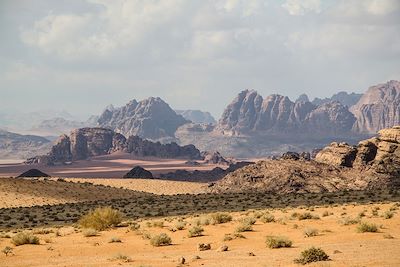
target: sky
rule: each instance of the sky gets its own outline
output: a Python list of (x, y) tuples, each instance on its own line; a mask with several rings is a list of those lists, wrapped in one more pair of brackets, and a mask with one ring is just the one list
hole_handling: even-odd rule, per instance
[(159, 96), (176, 109), (198, 109), (209, 111), (218, 118), (227, 104), (243, 89), (254, 89), (264, 96), (275, 93), (289, 96), (293, 101), (302, 93), (308, 94), (310, 98), (330, 96), (338, 91), (363, 92), (370, 86), (393, 79), (400, 80), (400, 0), (233, 0), (45, 0), (0, 0), (0, 110), (11, 110), (28, 112), (42, 109), (65, 110), (82, 118), (91, 114), (99, 114), (109, 103), (119, 107), (132, 99), (140, 100), (152, 96)]

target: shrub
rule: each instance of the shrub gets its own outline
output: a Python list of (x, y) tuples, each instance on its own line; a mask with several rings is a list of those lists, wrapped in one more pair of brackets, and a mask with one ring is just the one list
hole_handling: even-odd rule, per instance
[(306, 237), (310, 237), (317, 236), (319, 232), (318, 231), (317, 229), (313, 228), (306, 228), (303, 233), (304, 233), (305, 238)]
[(202, 234), (204, 231), (204, 229), (202, 227), (198, 226), (193, 226), (193, 227), (189, 229), (189, 232), (188, 237), (195, 237), (202, 236)]
[(187, 223), (183, 221), (179, 221), (175, 223), (175, 228), (178, 230), (183, 230), (185, 228), (186, 224)]
[(127, 263), (132, 261), (132, 260), (129, 256), (122, 254), (118, 253), (120, 254), (115, 255), (113, 258), (109, 259), (113, 261), (119, 260)]
[(140, 224), (136, 222), (132, 222), (130, 225), (130, 227), (129, 227), (132, 231), (136, 231), (140, 229)]
[(270, 214), (266, 214), (261, 217), (261, 221), (264, 223), (268, 223), (275, 222), (275, 218), (274, 215)]
[(112, 237), (109, 241), (109, 243), (121, 243), (122, 242), (120, 238), (118, 237)]
[(151, 245), (156, 247), (163, 246), (171, 245), (172, 241), (172, 240), (167, 234), (163, 233), (161, 233), (161, 234), (153, 236), (150, 240), (150, 243)]
[(376, 225), (372, 223), (363, 222), (361, 223), (357, 226), (357, 230), (359, 233), (370, 232), (377, 232), (378, 230), (378, 229), (377, 225)]
[(252, 230), (252, 225), (246, 222), (243, 222), (242, 224), (237, 227), (236, 227), (235, 231), (238, 232), (243, 232), (252, 231), (253, 229)]
[(13, 253), (13, 249), (11, 247), (7, 246), (2, 250), (2, 254), (3, 252), (7, 257), (8, 255)]
[(164, 222), (162, 221), (154, 221), (152, 224), (153, 227), (157, 227), (162, 228), (164, 227)]
[(122, 220), (122, 213), (117, 210), (113, 209), (110, 207), (105, 207), (103, 208), (98, 208), (93, 211), (90, 212), (82, 217), (79, 221), (79, 223), (82, 227), (87, 228), (91, 228), (100, 231), (110, 228), (110, 227), (118, 225)]
[(242, 224), (253, 225), (256, 223), (256, 219), (253, 217), (246, 217), (242, 218), (238, 221), (241, 222)]
[(232, 216), (230, 214), (224, 213), (215, 213), (210, 215), (211, 219), (211, 223), (214, 224), (220, 224), (232, 221)]
[(322, 215), (322, 217), (326, 217), (330, 215), (328, 211), (324, 211)]
[(272, 249), (279, 248), (284, 248), (291, 247), (293, 242), (286, 237), (280, 236), (267, 236), (266, 239), (266, 246)]
[(295, 263), (302, 264), (304, 265), (309, 263), (321, 261), (327, 261), (329, 260), (329, 256), (320, 248), (311, 247), (311, 248), (305, 250), (301, 252), (300, 258), (294, 260)]
[(395, 214), (391, 211), (386, 211), (383, 216), (385, 219), (391, 219), (394, 215)]
[(91, 237), (96, 236), (98, 235), (98, 231), (92, 228), (87, 228), (89, 229), (84, 229), (82, 232), (82, 234), (86, 237)]
[(348, 217), (344, 218), (344, 219), (340, 221), (340, 224), (348, 226), (346, 225), (352, 225), (360, 223), (360, 219), (358, 218), (354, 218), (354, 219), (350, 217)]
[(298, 217), (299, 220), (317, 219), (319, 219), (319, 216), (318, 215), (314, 215), (308, 212), (304, 212), (306, 213), (299, 214)]
[(11, 242), (16, 246), (18, 246), (26, 244), (36, 244), (36, 245), (40, 243), (39, 238), (30, 233), (26, 232), (21, 232), (12, 237)]

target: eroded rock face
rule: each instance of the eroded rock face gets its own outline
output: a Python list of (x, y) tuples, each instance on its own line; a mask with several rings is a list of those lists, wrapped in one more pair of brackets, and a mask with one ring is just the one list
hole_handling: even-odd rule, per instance
[(279, 95), (271, 95), (264, 99), (255, 91), (246, 90), (241, 92), (225, 110), (216, 128), (220, 132), (226, 135), (235, 135), (256, 133), (277, 134), (285, 134), (292, 135), (301, 134), (322, 135), (320, 134), (331, 135), (349, 133), (355, 121), (353, 114), (344, 106), (338, 102), (331, 102), (316, 106), (308, 101), (302, 101), (303, 98), (298, 101), (293, 102), (287, 97)]
[(183, 116), (185, 119), (194, 123), (203, 124), (214, 124), (217, 122), (216, 121), (212, 115), (208, 112), (206, 112), (198, 110), (175, 110), (176, 113)]
[(167, 137), (174, 137), (175, 132), (178, 127), (189, 122), (182, 117), (182, 116), (175, 113), (169, 106), (169, 105), (159, 98), (151, 97), (140, 102), (133, 100), (121, 108), (107, 108), (99, 118), (98, 121), (99, 126), (111, 129), (128, 137), (132, 135), (155, 140), (161, 139)]
[(149, 156), (163, 158), (202, 159), (200, 152), (196, 147), (192, 145), (180, 146), (175, 143), (163, 144), (156, 142), (145, 140), (137, 136), (132, 136), (127, 139), (121, 134), (105, 128), (82, 128), (71, 131), (70, 136), (64, 135), (61, 136), (48, 154), (43, 156), (38, 156), (29, 159), (24, 163), (29, 164), (45, 164), (50, 165), (57, 164), (61, 164), (77, 160), (83, 160), (95, 156), (104, 155), (119, 151), (130, 153), (138, 157), (147, 157)]
[(357, 150), (355, 147), (351, 146), (346, 143), (337, 143), (335, 142), (330, 144), (330, 145), (323, 149), (316, 155), (315, 160), (318, 162), (329, 164), (335, 166), (352, 167), (357, 154)]
[(376, 133), (378, 130), (394, 126), (400, 124), (400, 82), (392, 80), (386, 83), (370, 87), (366, 93), (361, 98), (356, 105), (352, 106), (350, 110), (355, 116), (357, 120), (353, 127), (354, 131), (359, 133), (372, 134)]
[(202, 156), (204, 159), (204, 161), (205, 163), (214, 164), (229, 165), (231, 162), (224, 158), (218, 151), (211, 152), (205, 151), (207, 152), (202, 152)]

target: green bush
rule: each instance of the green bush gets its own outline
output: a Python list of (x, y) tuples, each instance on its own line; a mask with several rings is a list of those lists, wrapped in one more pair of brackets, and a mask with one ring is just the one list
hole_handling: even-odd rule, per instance
[(232, 216), (230, 214), (226, 213), (215, 213), (210, 215), (211, 219), (211, 224), (220, 224), (232, 221)]
[(287, 248), (292, 246), (292, 241), (287, 238), (288, 237), (278, 236), (267, 236), (266, 239), (266, 246), (272, 249), (279, 248)]
[(311, 248), (305, 250), (301, 252), (300, 258), (294, 260), (295, 263), (302, 264), (304, 265), (309, 263), (321, 261), (327, 261), (329, 260), (329, 256), (320, 248), (311, 247)]
[(198, 226), (194, 226), (188, 230), (189, 232), (188, 237), (195, 237), (202, 236), (202, 235), (204, 231), (204, 229), (202, 227)]
[(163, 246), (171, 245), (172, 241), (172, 240), (167, 234), (163, 233), (161, 233), (161, 234), (153, 236), (150, 240), (150, 243), (151, 245), (156, 247)]
[(361, 222), (357, 227), (357, 232), (361, 233), (368, 232), (377, 232), (378, 230), (378, 229), (377, 225), (373, 224), (374, 223)]
[(113, 209), (110, 207), (106, 207), (102, 208), (98, 208), (93, 211), (90, 212), (82, 217), (79, 221), (80, 226), (84, 228), (91, 228), (100, 231), (107, 229), (113, 226), (117, 226), (122, 220), (122, 213), (117, 210)]
[(18, 246), (28, 244), (34, 244), (36, 245), (40, 243), (39, 238), (30, 233), (26, 232), (21, 232), (12, 237), (11, 242), (16, 246)]

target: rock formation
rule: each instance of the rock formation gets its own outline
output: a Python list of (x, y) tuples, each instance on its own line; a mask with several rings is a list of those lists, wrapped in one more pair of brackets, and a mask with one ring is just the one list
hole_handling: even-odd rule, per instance
[(151, 172), (139, 166), (136, 166), (123, 176), (123, 178), (139, 178), (152, 179), (153, 177), (153, 176)]
[(259, 133), (268, 134), (286, 134), (290, 135), (303, 134), (319, 134), (332, 135), (349, 133), (355, 120), (354, 116), (349, 112), (347, 108), (338, 102), (332, 102), (326, 103), (320, 106), (315, 106), (311, 102), (299, 101), (293, 102), (287, 97), (279, 95), (271, 95), (264, 99), (255, 91), (245, 90), (240, 93), (229, 106), (225, 110), (217, 126), (217, 130), (225, 134), (231, 135)]
[(132, 135), (154, 140), (174, 137), (175, 132), (178, 127), (188, 122), (181, 115), (177, 115), (170, 107), (169, 105), (159, 98), (151, 97), (139, 102), (133, 100), (124, 106), (119, 108), (107, 108), (101, 115), (98, 120), (99, 127), (108, 128), (120, 133), (128, 137)]
[(194, 123), (205, 124), (215, 124), (216, 122), (215, 118), (208, 112), (206, 112), (198, 110), (175, 110), (176, 113), (183, 116), (185, 119)]
[(37, 169), (31, 169), (19, 175), (18, 177), (22, 178), (25, 177), (29, 177), (27, 178), (32, 177), (30, 178), (37, 177), (50, 177), (49, 175)]
[(227, 175), (209, 189), (213, 192), (258, 190), (278, 193), (301, 192), (315, 192), (349, 190), (361, 190), (366, 189), (400, 187), (400, 125), (392, 128), (380, 130), (378, 136), (361, 142), (356, 146), (351, 146), (345, 143), (332, 143), (317, 154), (315, 160), (305, 160), (298, 158), (282, 158), (278, 160), (266, 160), (260, 161), (253, 165), (247, 166)]
[(328, 98), (320, 99), (322, 98), (316, 98), (311, 102), (315, 105), (320, 105), (334, 101), (340, 102), (341, 104), (350, 108), (358, 102), (362, 96), (362, 94), (354, 93), (349, 93), (342, 91), (333, 95), (332, 97)]
[(168, 158), (201, 159), (200, 151), (193, 145), (180, 146), (175, 143), (163, 144), (156, 142), (145, 140), (137, 136), (130, 136), (127, 140), (122, 134), (116, 133), (110, 129), (100, 128), (82, 128), (71, 131), (70, 136), (64, 135), (60, 136), (56, 143), (48, 154), (44, 156), (37, 156), (26, 161), (27, 164), (61, 164), (73, 161), (86, 159), (95, 156), (104, 155), (119, 151), (126, 152), (138, 157), (144, 157), (151, 156), (153, 157)]
[(205, 151), (207, 152), (202, 152), (202, 156), (204, 159), (204, 163), (210, 164), (214, 164), (227, 165), (231, 164), (231, 162), (224, 158), (218, 151), (211, 152)]
[(361, 98), (351, 109), (357, 120), (352, 129), (356, 132), (368, 134), (373, 134), (379, 130), (385, 128), (400, 124), (400, 82), (392, 80), (385, 83), (370, 87), (366, 93)]

